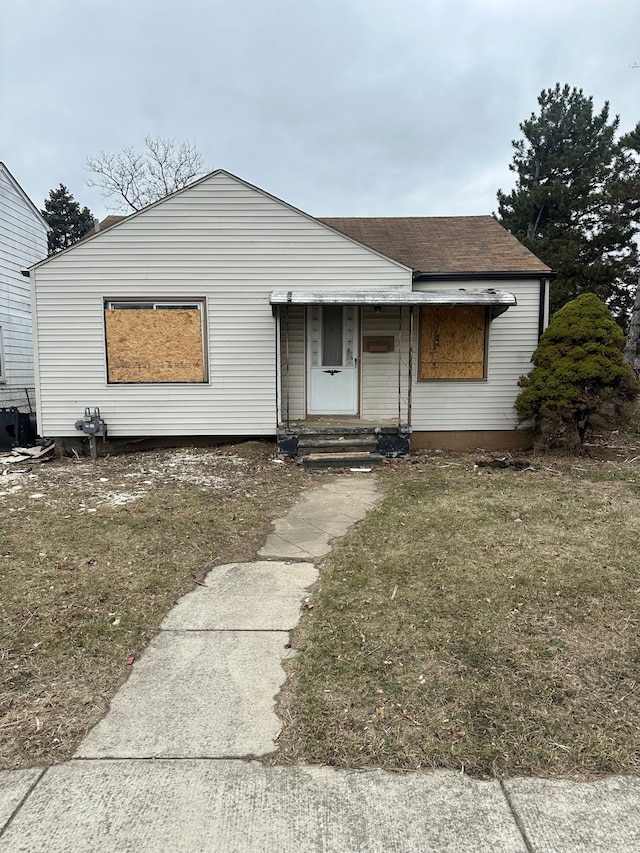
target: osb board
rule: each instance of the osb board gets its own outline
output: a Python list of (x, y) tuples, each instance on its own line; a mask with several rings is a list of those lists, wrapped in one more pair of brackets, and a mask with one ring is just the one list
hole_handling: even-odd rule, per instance
[(482, 379), (484, 374), (486, 311), (484, 307), (472, 306), (422, 306), (420, 310), (420, 347), (419, 378), (424, 379)]
[(202, 331), (200, 310), (194, 309), (116, 310), (106, 309), (105, 314), (108, 370), (108, 381), (114, 383), (201, 382), (205, 381), (203, 358)]
[(449, 380), (458, 379), (480, 379), (484, 378), (484, 366), (482, 362), (429, 362), (422, 360), (420, 366), (420, 379), (445, 379)]

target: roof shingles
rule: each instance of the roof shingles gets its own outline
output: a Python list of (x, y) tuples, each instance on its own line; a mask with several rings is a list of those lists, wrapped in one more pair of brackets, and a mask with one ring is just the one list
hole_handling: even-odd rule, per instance
[(515, 273), (548, 274), (550, 269), (505, 229), (491, 216), (457, 216), (450, 217), (318, 218), (323, 223), (392, 259), (400, 262), (418, 272), (429, 274), (460, 274)]

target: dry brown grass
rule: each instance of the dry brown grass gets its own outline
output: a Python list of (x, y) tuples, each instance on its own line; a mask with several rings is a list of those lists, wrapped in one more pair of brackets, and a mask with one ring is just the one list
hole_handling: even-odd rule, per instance
[(610, 772), (640, 772), (640, 563), (637, 556), (640, 531), (640, 451), (635, 461), (541, 460), (539, 471), (475, 469), (474, 457), (434, 454), (381, 472), (386, 500), (326, 558), (312, 604), (294, 636), (301, 653), (290, 665), (290, 680), (280, 699), (281, 713), (287, 724), (280, 741), (280, 761), (308, 760), (337, 766), (402, 768), (447, 767), (487, 776), (525, 774), (588, 777)]
[(309, 476), (293, 465), (273, 464), (273, 445), (249, 443), (221, 450), (184, 450), (141, 453), (99, 460), (59, 460), (34, 468), (30, 474), (5, 474), (0, 482), (0, 768), (26, 767), (64, 760), (106, 709), (110, 698), (129, 672), (128, 661), (140, 653), (171, 606), (213, 566), (230, 561), (252, 559), (271, 528), (269, 521), (287, 511)]
[[(340, 766), (455, 767), (483, 775), (535, 774), (586, 777), (611, 772), (640, 772), (640, 568), (637, 557), (640, 511), (640, 452), (612, 442), (598, 451), (605, 459), (541, 460), (539, 471), (475, 469), (473, 456), (436, 454), (386, 468), (378, 474), (386, 500), (327, 557), (312, 603), (293, 639), (303, 651), (290, 665), (290, 681), (279, 699), (286, 724), (278, 761), (309, 760)], [(285, 513), (303, 487), (322, 475), (271, 462), (272, 447), (250, 443), (230, 449), (150, 452), (92, 462), (60, 460), (0, 481), (0, 768), (26, 767), (64, 760), (106, 709), (111, 697), (173, 603), (215, 564), (253, 558), (273, 519)]]

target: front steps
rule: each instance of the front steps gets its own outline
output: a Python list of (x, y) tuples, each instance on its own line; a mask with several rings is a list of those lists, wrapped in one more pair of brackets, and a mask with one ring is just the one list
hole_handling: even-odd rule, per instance
[(301, 457), (301, 461), (304, 467), (308, 469), (334, 468), (345, 469), (343, 468), (356, 469), (370, 469), (383, 463), (383, 457), (375, 453), (366, 454), (350, 453), (341, 454), (335, 453), (322, 453), (318, 454), (309, 454)]
[(299, 457), (306, 468), (321, 468), (370, 467), (382, 464), (383, 458), (377, 451), (377, 441), (375, 435), (350, 435), (328, 436), (324, 434), (302, 436), (299, 440), (298, 445)]
[(278, 443), (280, 455), (296, 459), (309, 469), (328, 468), (369, 468), (381, 465), (385, 458), (397, 458), (409, 454), (409, 428), (367, 426), (322, 426), (305, 423), (278, 430)]

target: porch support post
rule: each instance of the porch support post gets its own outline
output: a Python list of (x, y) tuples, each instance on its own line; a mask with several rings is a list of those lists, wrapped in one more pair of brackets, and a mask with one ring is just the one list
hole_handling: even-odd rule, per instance
[(408, 387), (407, 410), (407, 425), (411, 428), (412, 418), (412, 376), (413, 354), (414, 322), (414, 305), (409, 305), (409, 343), (408, 366)]
[(399, 320), (398, 343), (398, 428), (401, 429), (401, 396), (402, 374), (402, 328), (403, 324), (402, 305), (399, 306)]
[(281, 311), (280, 306), (275, 306), (275, 391), (276, 419), (276, 427), (277, 429), (281, 421), (282, 393), (282, 377), (281, 370), (282, 366), (281, 345)]
[(290, 427), (290, 377), (289, 354), (289, 306), (287, 303), (285, 310), (285, 376), (286, 380), (285, 384), (286, 388), (286, 425), (287, 431)]

